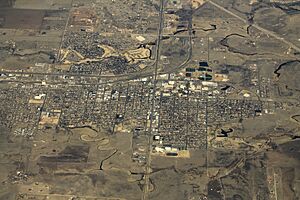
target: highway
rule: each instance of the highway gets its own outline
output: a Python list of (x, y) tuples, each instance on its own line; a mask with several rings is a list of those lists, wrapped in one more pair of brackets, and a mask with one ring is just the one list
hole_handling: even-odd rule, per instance
[[(183, 37), (189, 37), (190, 46), (188, 55), (185, 61), (181, 64), (177, 66), (173, 66), (165, 69), (162, 71), (156, 70), (151, 67), (149, 66), (143, 70), (126, 74), (114, 75), (109, 74), (105, 75), (97, 74), (63, 73), (41, 72), (18, 71), (1, 70), (0, 73), (7, 74), (13, 74), (32, 75), (55, 76), (66, 76), (83, 77), (87, 77), (94, 78), (92, 77), (100, 78), (103, 80), (109, 80), (115, 82), (122, 81), (126, 81), (141, 78), (151, 77), (153, 75), (153, 71), (156, 71), (156, 74), (159, 75), (173, 73), (184, 67), (190, 60), (192, 56), (192, 39), (196, 36), (193, 36), (192, 31), (191, 23), (189, 23), (188, 32), (189, 30), (189, 35)], [(294, 44), (279, 36), (275, 33), (271, 31), (265, 29), (256, 24), (251, 25), (268, 35), (272, 36), (276, 39), (281, 41), (292, 48), (300, 52), (300, 48)], [(234, 13), (211, 0), (208, 1), (208, 2), (223, 11), (231, 15), (240, 20), (246, 24), (248, 23), (248, 21)], [(166, 36), (160, 32), (160, 37), (158, 42), (160, 44), (162, 37)], [(161, 18), (164, 15), (160, 14), (160, 27), (163, 26)], [(157, 54), (154, 63), (154, 68), (158, 60), (158, 56)], [(179, 36), (173, 35), (173, 37), (181, 37)], [(157, 30), (160, 31), (162, 30)]]
[[(152, 76), (155, 69), (150, 68), (146, 68), (145, 70), (124, 74), (114, 75), (108, 74), (104, 75), (98, 74), (90, 74), (70, 73), (66, 73), (40, 72), (20, 71), (16, 71), (0, 70), (0, 73), (5, 74), (20, 75), (24, 75), (51, 76), (58, 76), (79, 77), (96, 78), (100, 78), (103, 80), (120, 79), (120, 81), (126, 81), (135, 79), (140, 78), (144, 78)], [(185, 36), (189, 38), (189, 40), (190, 46), (188, 51), (189, 51), (188, 55), (185, 61), (181, 64), (173, 67), (167, 68), (163, 71), (158, 71), (157, 69), (157, 75), (160, 75), (172, 73), (177, 71), (185, 66), (190, 60), (192, 56), (192, 42), (193, 36), (190, 29), (189, 34), (189, 36)], [(157, 58), (155, 58), (154, 68), (155, 68)]]
[[(151, 170), (151, 156), (153, 137), (154, 133), (153, 132), (153, 122), (155, 111), (156, 104), (155, 97), (156, 92), (157, 88), (157, 76), (161, 74), (167, 74), (175, 72), (187, 65), (192, 57), (192, 41), (193, 37), (192, 28), (192, 15), (191, 17), (188, 24), (189, 40), (189, 44), (188, 55), (185, 61), (179, 65), (177, 66), (164, 69), (164, 71), (159, 71), (160, 50), (161, 42), (163, 35), (162, 36), (162, 31), (164, 27), (164, 0), (160, 0), (160, 6), (159, 19), (160, 17), (158, 32), (156, 47), (156, 54), (154, 67), (155, 67), (154, 71), (154, 75), (152, 80), (153, 82), (152, 100), (150, 114), (149, 136), (147, 153), (147, 159), (144, 178), (145, 184), (144, 184), (142, 200), (146, 200), (149, 199), (150, 176)], [(144, 76), (148, 73), (145, 73), (140, 76)]]
[[(172, 66), (160, 71), (158, 67), (158, 63), (160, 55), (159, 54), (159, 49), (162, 38), (167, 35), (162, 34), (163, 24), (163, 10), (160, 10), (159, 18), (160, 18), (158, 33), (159, 35), (156, 42), (155, 58), (154, 63), (149, 66), (143, 70), (125, 74), (114, 75), (108, 74), (91, 74), (69, 73), (47, 72), (42, 72), (20, 71), (16, 71), (0, 70), (0, 73), (4, 74), (21, 75), (54, 76), (82, 77), (93, 78), (99, 78), (102, 80), (108, 80), (108, 82), (116, 82), (127, 81), (141, 78), (145, 78), (153, 76), (153, 74), (157, 76), (159, 75), (168, 74), (176, 72), (181, 69), (188, 64), (192, 56), (192, 39), (196, 37), (192, 34), (192, 23), (190, 19), (188, 26), (188, 31), (189, 35), (182, 36), (172, 35), (168, 35), (168, 37), (183, 37), (189, 39), (189, 46), (187, 58), (180, 64), (176, 66)], [(155, 67), (150, 67), (152, 65)], [(14, 81), (9, 81), (12, 82)]]
[[(284, 43), (295, 50), (299, 52), (300, 52), (300, 47), (297, 46), (291, 42), (286, 40), (285, 38), (279, 36), (275, 33), (262, 27), (257, 24), (253, 23), (252, 26), (253, 27), (268, 35), (269, 35), (278, 40)], [(246, 24), (248, 24), (248, 21), (245, 19), (241, 17), (229, 10), (211, 0), (208, 1), (208, 2), (218, 8), (223, 11), (240, 20)]]
[(142, 200), (146, 200), (149, 199), (150, 176), (151, 170), (151, 156), (153, 137), (153, 121), (155, 110), (155, 96), (157, 88), (157, 80), (159, 64), (160, 56), (160, 48), (162, 36), (162, 32), (164, 25), (164, 0), (160, 0), (159, 22), (158, 33), (156, 43), (155, 65), (154, 74), (152, 79), (153, 85), (152, 98), (150, 114), (150, 122), (148, 140), (147, 159), (145, 168), (144, 181), (144, 186), (143, 191)]

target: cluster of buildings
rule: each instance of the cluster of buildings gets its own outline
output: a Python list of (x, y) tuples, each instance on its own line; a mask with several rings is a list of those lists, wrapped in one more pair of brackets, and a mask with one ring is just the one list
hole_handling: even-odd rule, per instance
[[(112, 83), (108, 81), (104, 82), (96, 76), (71, 76), (65, 75), (47, 76), (40, 74), (34, 74), (11, 73), (1, 75), (1, 80), (15, 81), (17, 79), (24, 83), (17, 83), (10, 87), (0, 91), (1, 125), (11, 129), (15, 135), (34, 136), (35, 132), (45, 129), (72, 128), (90, 126), (97, 130), (104, 131), (108, 134), (113, 134), (117, 132), (133, 133), (133, 143), (134, 149), (132, 158), (137, 162), (145, 163), (147, 151), (147, 137), (152, 137), (152, 153), (165, 156), (176, 156), (189, 157), (188, 150), (193, 149), (207, 149), (207, 140), (208, 130), (217, 125), (226, 122), (259, 116), (265, 113), (271, 113), (278, 108), (282, 108), (283, 104), (266, 99), (258, 92), (254, 94), (244, 90), (239, 94), (231, 95), (236, 91), (224, 81), (211, 81), (205, 80), (201, 81), (197, 78), (189, 78), (185, 76), (165, 75), (159, 75), (155, 87), (155, 91), (151, 77)], [(211, 69), (206, 62), (200, 62), (196, 68), (186, 68), (186, 73), (212, 73)], [(227, 134), (219, 133), (216, 137), (227, 137), (228, 133), (224, 130)], [(258, 87), (268, 88), (265, 82)], [(259, 86), (253, 82), (254, 88)], [(154, 110), (151, 109), (154, 101)]]
[(133, 72), (139, 70), (145, 66), (145, 64), (151, 56), (151, 49), (147, 47), (142, 47), (136, 48), (133, 43), (130, 47), (131, 42), (119, 40), (117, 44), (115, 38), (109, 38), (101, 36), (101, 34), (97, 32), (78, 32), (70, 31), (65, 37), (59, 59), (62, 64), (69, 67), (66, 68), (66, 72), (82, 74), (98, 74), (102, 72), (117, 74), (121, 74)]

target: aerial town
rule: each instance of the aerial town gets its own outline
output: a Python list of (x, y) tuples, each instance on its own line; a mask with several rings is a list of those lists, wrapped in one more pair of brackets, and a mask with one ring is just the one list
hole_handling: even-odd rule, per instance
[(296, 200), (300, 198), (300, 1), (294, 0), (0, 0), (0, 200)]

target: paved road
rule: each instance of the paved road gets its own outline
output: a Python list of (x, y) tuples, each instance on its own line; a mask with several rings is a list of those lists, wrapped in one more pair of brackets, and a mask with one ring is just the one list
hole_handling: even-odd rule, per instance
[[(12, 71), (14, 72), (4, 70), (0, 71), (0, 73), (13, 74), (35, 75), (56, 76), (65, 76), (63, 75), (78, 77), (95, 77), (100, 78), (103, 80), (110, 80), (113, 82), (133, 80), (133, 79), (149, 77), (153, 75), (153, 71), (155, 71), (156, 70), (151, 67), (147, 69), (127, 74), (115, 75), (110, 75), (88, 74), (80, 74), (70, 73), (66, 74), (60, 73), (35, 72), (28, 72)], [(157, 72), (157, 75), (173, 73), (184, 67), (190, 60), (192, 56), (192, 43), (191, 41), (194, 36), (191, 34), (192, 30), (193, 29), (189, 28), (189, 36), (190, 43), (189, 54), (186, 60), (181, 64), (177, 66), (173, 66)], [(292, 43), (283, 38), (279, 36), (275, 33), (265, 29), (256, 24), (253, 24), (252, 26), (265, 33), (281, 41), (289, 46), (294, 49), (300, 52), (300, 48)], [(248, 23), (248, 21), (211, 0), (207, 1), (218, 8), (240, 20), (246, 24)], [(154, 67), (157, 61), (158, 57), (157, 57), (154, 64)], [(163, 35), (161, 34), (159, 39), (160, 41)]]
[(153, 86), (154, 84), (152, 95), (152, 101), (150, 115), (149, 139), (148, 144), (148, 154), (146, 166), (146, 170), (144, 178), (145, 184), (143, 192), (142, 200), (150, 199), (149, 198), (150, 174), (151, 172), (151, 154), (153, 138), (153, 122), (155, 110), (155, 96), (157, 88), (156, 86), (157, 80), (157, 76), (161, 74), (167, 74), (175, 72), (187, 65), (192, 57), (192, 40), (194, 36), (193, 37), (192, 28), (192, 15), (191, 17), (188, 24), (189, 40), (189, 44), (188, 55), (185, 61), (181, 64), (180, 65), (164, 69), (163, 71), (159, 71), (160, 48), (160, 45), (162, 37), (162, 32), (164, 24), (164, 0), (160, 0), (160, 11), (159, 15), (160, 19), (158, 33), (156, 52), (155, 69), (153, 79)]
[(143, 70), (126, 74), (114, 75), (89, 74), (69, 73), (36, 72), (22, 71), (14, 71), (0, 70), (0, 73), (6, 74), (23, 75), (30, 75), (53, 76), (59, 76), (78, 77), (97, 78), (101, 78), (101, 80), (109, 80), (109, 82), (118, 82), (132, 80), (140, 78), (152, 77), (154, 72), (156, 76), (159, 75), (168, 74), (176, 72), (181, 69), (188, 64), (192, 56), (192, 39), (196, 37), (192, 34), (192, 23), (193, 22), (189, 21), (188, 28), (189, 35), (181, 36), (174, 35), (170, 37), (180, 37), (189, 38), (189, 44), (188, 55), (186, 59), (179, 65), (175, 66), (171, 66), (161, 71), (157, 68), (159, 57), (158, 52), (162, 38), (166, 36), (162, 34), (163, 24), (163, 10), (160, 10), (160, 22), (159, 26), (160, 28), (158, 31), (160, 35), (157, 39), (156, 46), (156, 57), (153, 64), (153, 68), (149, 66)]
[[(60, 43), (60, 45), (58, 51), (57, 59), (60, 59), (61, 53), (62, 48), (63, 44), (67, 29), (68, 29), (68, 27), (71, 15), (71, 9), (70, 9), (68, 14), (68, 18), (67, 18), (66, 22), (62, 36)], [(73, 0), (71, 1), (71, 5), (73, 5)]]
[(162, 36), (162, 32), (164, 25), (164, 0), (160, 0), (159, 22), (158, 32), (156, 44), (156, 53), (155, 66), (153, 78), (153, 87), (152, 98), (150, 114), (150, 122), (148, 140), (147, 163), (146, 163), (144, 179), (144, 186), (143, 191), (142, 200), (146, 200), (149, 199), (150, 176), (151, 170), (151, 154), (153, 138), (153, 121), (155, 110), (155, 96), (157, 88), (157, 80), (159, 64), (160, 56), (160, 48)]
[[(286, 40), (285, 38), (279, 36), (275, 33), (262, 27), (257, 24), (253, 23), (252, 26), (257, 29), (264, 33), (273, 37), (278, 40), (279, 40), (295, 50), (299, 52), (300, 52), (300, 47), (297, 46), (291, 42)], [(208, 2), (221, 10), (231, 15), (240, 20), (246, 24), (248, 24), (248, 21), (245, 19), (241, 17), (229, 10), (211, 0), (208, 1)]]

